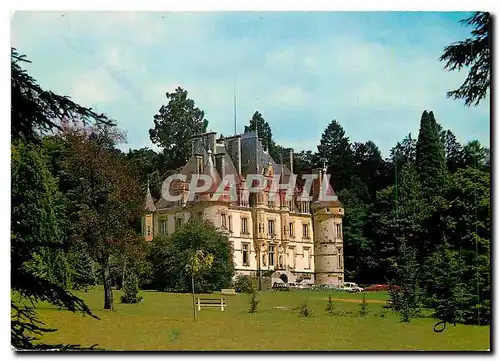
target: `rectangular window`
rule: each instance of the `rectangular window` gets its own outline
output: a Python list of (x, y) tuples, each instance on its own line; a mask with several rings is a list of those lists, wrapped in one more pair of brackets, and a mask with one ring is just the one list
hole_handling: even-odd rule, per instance
[(288, 207), (290, 211), (293, 211), (293, 201), (288, 201)]
[(289, 231), (290, 237), (294, 237), (294, 224), (295, 223), (291, 222), (289, 224)]
[(342, 268), (343, 264), (342, 266), (342, 250), (340, 248), (337, 250), (338, 256), (338, 268)]
[(308, 239), (309, 237), (309, 225), (307, 224), (303, 224), (303, 237), (304, 239)]
[(242, 246), (242, 257), (243, 265), (245, 266), (249, 266), (249, 255), (248, 244), (243, 243)]
[(305, 262), (305, 267), (306, 269), (310, 269), (311, 262), (310, 255), (310, 248), (304, 248), (303, 251)]
[(167, 235), (167, 220), (161, 220), (160, 222), (161, 234), (165, 235), (166, 233)]
[(147, 236), (150, 237), (151, 235), (151, 227), (149, 224), (147, 227)]
[(288, 248), (288, 262), (287, 262), (290, 267), (295, 268), (296, 249), (294, 246), (293, 246), (292, 246)]
[(270, 235), (274, 235), (275, 233), (275, 221), (273, 220), (268, 220), (268, 234)]
[(183, 219), (181, 218), (176, 218), (176, 230), (180, 228), (181, 227), (183, 223)]
[(232, 223), (232, 216), (228, 216), (228, 222), (229, 232), (231, 233), (233, 232)]
[(242, 218), (241, 219), (241, 233), (246, 234), (248, 234), (248, 218), (244, 217)]
[(275, 247), (270, 245), (268, 247), (269, 264), (270, 266), (274, 266), (275, 254)]
[(336, 224), (336, 234), (338, 239), (342, 239), (342, 235), (341, 224)]
[(223, 229), (226, 229), (227, 226), (226, 221), (226, 214), (221, 214), (221, 225)]

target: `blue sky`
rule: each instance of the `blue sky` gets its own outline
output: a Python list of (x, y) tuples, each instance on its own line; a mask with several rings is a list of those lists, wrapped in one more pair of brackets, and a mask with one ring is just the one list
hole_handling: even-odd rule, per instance
[(466, 73), (446, 72), (438, 59), (445, 45), (469, 36), (470, 30), (457, 22), (468, 13), (384, 12), (245, 12), (240, 13), (108, 12), (15, 12), (11, 24), (11, 42), (34, 63), (26, 67), (42, 86), (72, 97), (76, 102), (93, 108), (117, 120), (118, 126), (127, 131), (127, 144), (121, 148), (153, 147), (147, 130), (153, 126), (153, 116), (165, 101), (165, 93), (181, 85), (205, 113), (211, 130), (228, 135), (234, 133), (233, 110), (234, 79), (236, 79), (237, 109), (237, 128), (240, 133), (255, 111), (260, 111), (271, 126), (276, 141), (286, 147), (315, 150), (324, 129), (333, 118), (339, 121), (352, 141), (373, 140), (386, 156), (391, 147), (409, 133), (416, 137), (422, 110), (433, 110), (438, 121), (447, 129), (451, 129), (462, 143), (476, 138), (489, 147), (490, 129), (489, 98), (478, 107), (466, 108), (462, 101), (446, 99), (446, 91), (457, 88), (466, 77)]

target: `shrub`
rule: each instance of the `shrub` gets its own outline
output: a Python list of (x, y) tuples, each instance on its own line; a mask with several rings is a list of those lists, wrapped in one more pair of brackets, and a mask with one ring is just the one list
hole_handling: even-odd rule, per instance
[(359, 308), (358, 314), (361, 316), (366, 316), (368, 313), (367, 305), (366, 300), (366, 295), (367, 294), (363, 293), (362, 301), (360, 305), (360, 310)]
[(329, 293), (328, 302), (326, 308), (326, 312), (331, 315), (334, 313), (334, 307), (332, 299), (330, 294)]
[(312, 315), (312, 311), (308, 306), (307, 301), (304, 301), (299, 307), (299, 312), (300, 316), (305, 317), (311, 317)]
[(256, 291), (257, 287), (256, 280), (252, 277), (245, 275), (237, 275), (233, 285), (237, 293), (238, 292), (252, 294)]
[(260, 302), (256, 299), (257, 293), (255, 289), (250, 295), (250, 299), (249, 303), (250, 305), (249, 309), (249, 313), (254, 313), (257, 311), (257, 307), (259, 303)]
[(121, 297), (121, 303), (137, 303), (142, 301), (142, 296), (138, 296), (139, 290), (139, 282), (137, 276), (133, 272), (129, 272), (126, 277), (123, 289), (123, 293)]

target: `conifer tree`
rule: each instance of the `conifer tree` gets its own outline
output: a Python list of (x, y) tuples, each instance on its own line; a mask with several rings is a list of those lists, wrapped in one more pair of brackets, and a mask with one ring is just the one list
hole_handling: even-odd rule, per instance
[(441, 140), (436, 120), (432, 111), (428, 112), (424, 111), (421, 118), (420, 128), (416, 148), (416, 165), (420, 178), (423, 189), (429, 197), (438, 194), (442, 190), (445, 183), (446, 169), (446, 162), (444, 149), (444, 145)]
[(336, 192), (348, 187), (353, 171), (353, 155), (349, 139), (345, 134), (344, 130), (338, 121), (333, 120), (326, 128), (321, 137), (320, 143), (318, 146), (318, 161), (325, 161), (327, 166), (328, 166), (327, 171), (331, 176), (331, 183)]
[(393, 267), (395, 270), (395, 277), (390, 283), (398, 288), (391, 288), (391, 297), (393, 306), (400, 315), (402, 322), (410, 322), (410, 319), (419, 315), (421, 307), (421, 301), (422, 293), (420, 289), (419, 266), (416, 256), (416, 250), (412, 247), (408, 247), (406, 239), (402, 235), (400, 242), (399, 252)]

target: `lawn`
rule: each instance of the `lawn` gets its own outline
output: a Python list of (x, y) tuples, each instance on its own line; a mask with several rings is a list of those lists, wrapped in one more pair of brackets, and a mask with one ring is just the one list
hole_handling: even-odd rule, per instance
[[(227, 297), (227, 309), (223, 312), (216, 308), (204, 309), (198, 313), (198, 321), (193, 323), (191, 295), (147, 291), (141, 292), (145, 300), (138, 304), (120, 304), (120, 291), (114, 291), (115, 311), (103, 311), (103, 290), (98, 288), (87, 293), (78, 293), (101, 320), (59, 309), (45, 304), (39, 304), (39, 315), (47, 326), (57, 328), (56, 332), (43, 335), (42, 341), (49, 343), (67, 343), (88, 346), (95, 344), (107, 350), (337, 350), (486, 350), (490, 348), (490, 327), (460, 325), (447, 327), (443, 333), (432, 332), (435, 320), (428, 318), (419, 318), (407, 324), (399, 322), (398, 316), (388, 311), (382, 314), (387, 293), (366, 293), (369, 313), (363, 317), (357, 315), (361, 294), (332, 293), (335, 309), (345, 314), (332, 316), (326, 314), (325, 310), (329, 292), (306, 291), (284, 292), (266, 292), (258, 295), (260, 301), (257, 314), (248, 314), (248, 295), (242, 294)], [(295, 308), (306, 300), (314, 315), (308, 318), (300, 317)]]

